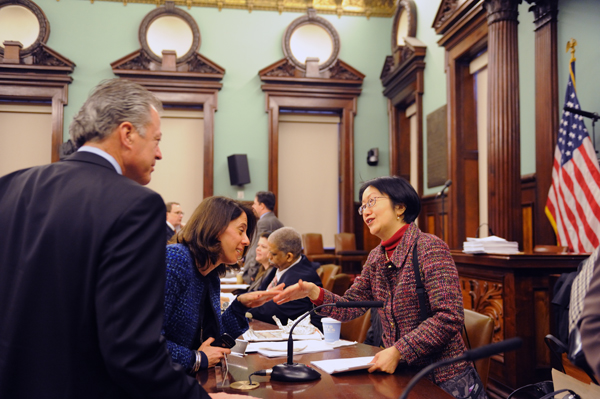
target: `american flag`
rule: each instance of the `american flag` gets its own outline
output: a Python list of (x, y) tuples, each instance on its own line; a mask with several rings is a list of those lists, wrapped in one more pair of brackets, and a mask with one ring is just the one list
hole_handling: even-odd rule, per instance
[[(559, 245), (568, 247), (570, 252), (580, 253), (585, 252), (591, 252), (600, 245), (600, 171), (594, 147), (583, 121), (583, 116), (564, 111), (561, 119), (552, 172), (552, 181), (546, 206), (546, 213), (555, 230)], [(575, 80), (575, 64), (574, 59), (570, 65), (570, 74), (565, 97), (565, 106), (576, 109), (580, 109), (580, 105), (576, 95)]]

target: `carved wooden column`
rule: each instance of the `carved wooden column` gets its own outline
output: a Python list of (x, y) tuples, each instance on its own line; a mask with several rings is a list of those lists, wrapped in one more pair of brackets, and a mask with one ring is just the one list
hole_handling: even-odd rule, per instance
[(484, 5), (487, 11), (488, 31), (488, 82), (489, 86), (488, 103), (488, 150), (489, 224), (496, 234), (511, 241), (518, 241), (522, 249), (522, 218), (521, 203), (520, 137), (519, 88), (518, 57), (518, 5), (521, 0), (485, 0)]
[(559, 119), (558, 83), (557, 64), (557, 28), (558, 0), (528, 0), (528, 2), (535, 3), (531, 8), (535, 17), (535, 74), (536, 78), (535, 87), (536, 155), (536, 206), (534, 218), (535, 223), (534, 232), (534, 244), (555, 244), (556, 240), (553, 230), (545, 213), (545, 206), (551, 182), (551, 173), (554, 156), (554, 148), (556, 144)]

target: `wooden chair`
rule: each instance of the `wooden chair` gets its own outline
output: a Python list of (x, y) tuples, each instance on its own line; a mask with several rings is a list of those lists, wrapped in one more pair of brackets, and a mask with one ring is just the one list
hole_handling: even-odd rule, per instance
[(339, 263), (342, 267), (343, 271), (354, 271), (351, 269), (345, 268), (344, 265), (348, 263), (360, 263), (359, 272), (368, 256), (368, 252), (363, 250), (356, 250), (356, 243), (355, 234), (351, 233), (339, 233), (335, 235), (335, 253), (339, 258)]
[(331, 292), (331, 286), (333, 283), (332, 277), (339, 273), (341, 269), (340, 266), (333, 264), (329, 264), (321, 266), (317, 269), (317, 273), (321, 280), (323, 287)]
[[(465, 327), (462, 331), (463, 339), (468, 349), (473, 349), (492, 343), (494, 323), (492, 318), (469, 309), (464, 309), (464, 319)], [(485, 389), (487, 387), (487, 383), (489, 372), (490, 362), (490, 358), (488, 357), (474, 362)], [(467, 332), (468, 337), (465, 336), (465, 328)]]
[(302, 235), (305, 256), (312, 262), (317, 262), (323, 264), (332, 264), (330, 263), (338, 264), (339, 262), (337, 256), (333, 254), (329, 254), (325, 253), (323, 245), (322, 235), (318, 233), (307, 233)]
[(546, 245), (536, 245), (533, 250), (534, 253), (567, 253), (568, 247), (564, 246)]
[(340, 337), (345, 340), (351, 341), (355, 341), (359, 343), (363, 343), (365, 341), (368, 329), (369, 329), (371, 324), (370, 317), (371, 313), (371, 309), (368, 309), (366, 313), (361, 316), (357, 318), (341, 324), (341, 328)]
[(331, 288), (331, 292), (340, 296), (342, 296), (351, 285), (351, 276), (347, 274), (343, 273), (339, 273), (332, 277)]

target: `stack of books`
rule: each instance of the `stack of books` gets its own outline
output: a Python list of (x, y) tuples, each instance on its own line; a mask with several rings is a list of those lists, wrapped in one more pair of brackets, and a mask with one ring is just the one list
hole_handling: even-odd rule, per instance
[(518, 246), (518, 242), (512, 241), (508, 241), (502, 238), (495, 236), (489, 236), (491, 237), (479, 238), (474, 238), (468, 237), (466, 242), (463, 243), (463, 252), (476, 254), (480, 253), (495, 254), (514, 254), (519, 253)]

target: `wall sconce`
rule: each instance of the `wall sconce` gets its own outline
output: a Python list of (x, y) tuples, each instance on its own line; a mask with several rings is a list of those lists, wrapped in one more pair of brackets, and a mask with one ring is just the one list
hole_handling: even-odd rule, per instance
[(379, 152), (378, 148), (373, 148), (369, 150), (367, 156), (367, 161), (368, 165), (372, 166), (376, 166), (378, 164)]

